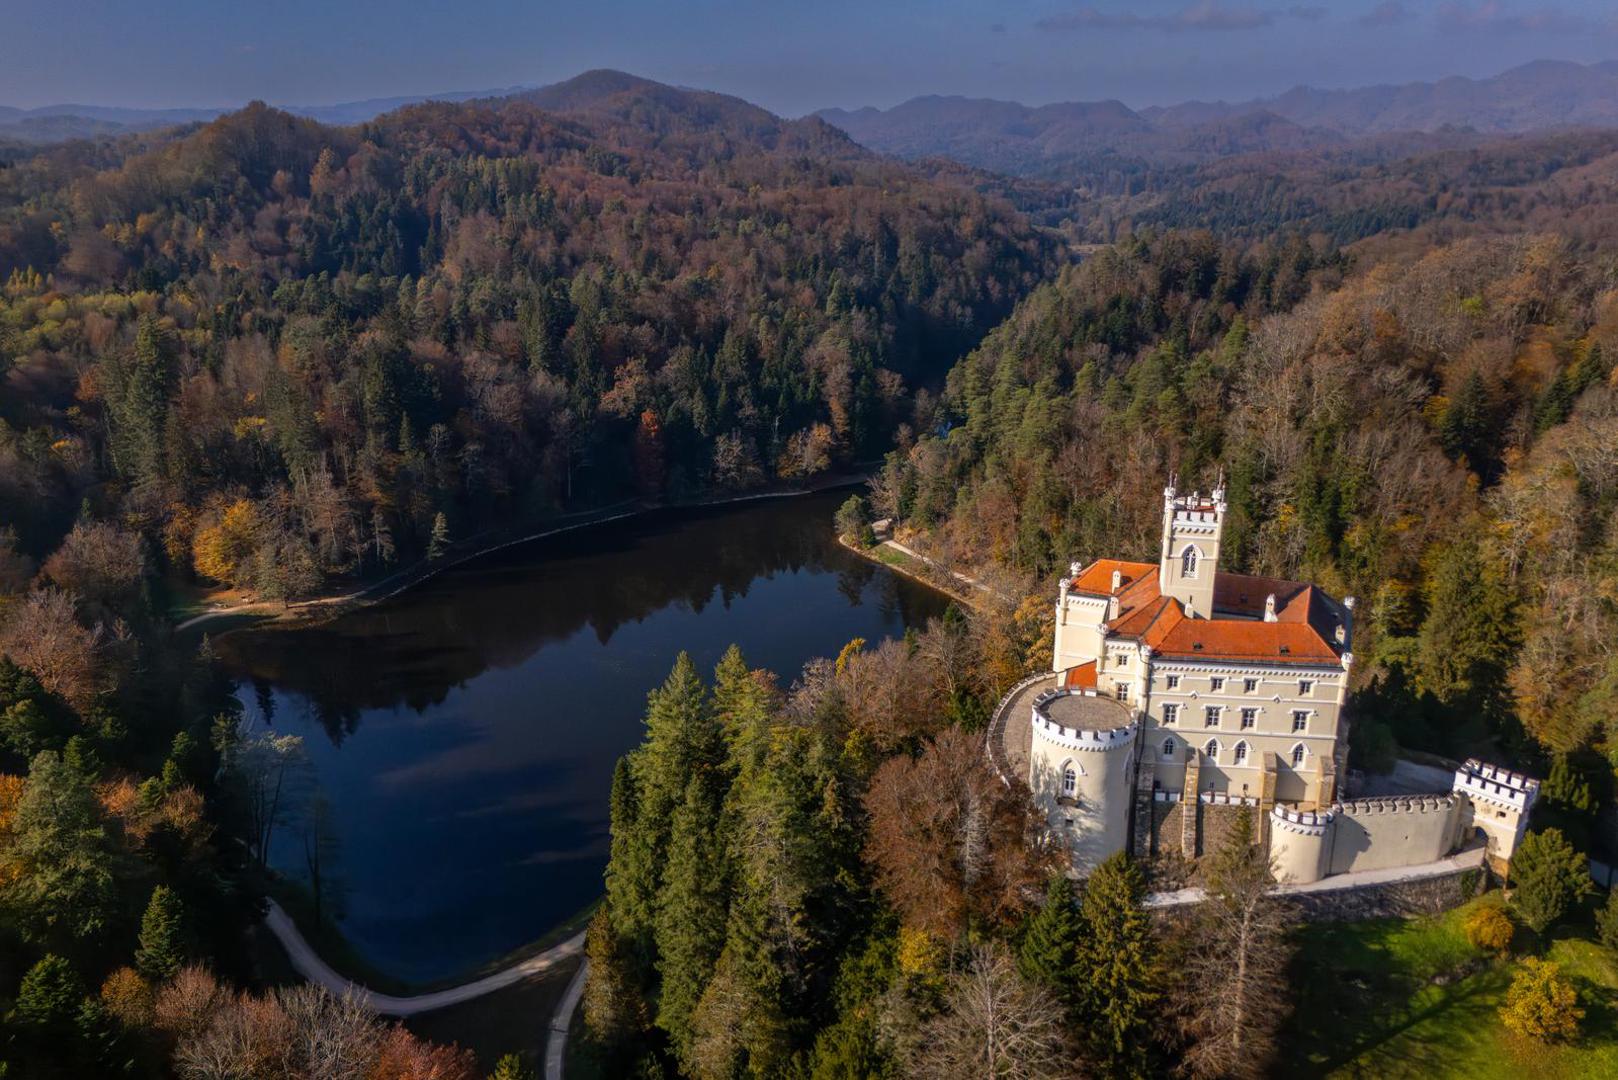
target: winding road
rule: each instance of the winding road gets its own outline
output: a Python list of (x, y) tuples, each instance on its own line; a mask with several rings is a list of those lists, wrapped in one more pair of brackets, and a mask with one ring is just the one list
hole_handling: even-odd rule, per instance
[[(379, 1015), (406, 1017), (468, 1001), (534, 976), (546, 973), (582, 954), (585, 935), (583, 931), (541, 952), (494, 973), (461, 985), (429, 993), (405, 997), (383, 994), (355, 983), (335, 971), (318, 956), (286, 912), (273, 899), (264, 922), (286, 951), (295, 970), (305, 978), (336, 994), (351, 993)], [(582, 979), (576, 977), (562, 1001), (577, 1001), (577, 992), (582, 992)], [(559, 1008), (551, 1030), (560, 1022), (564, 1029), (572, 1009), (565, 1013)]]

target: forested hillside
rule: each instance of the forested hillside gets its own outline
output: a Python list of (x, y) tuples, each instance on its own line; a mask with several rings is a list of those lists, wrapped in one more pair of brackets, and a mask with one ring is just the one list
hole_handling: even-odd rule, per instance
[(1618, 731), (1607, 708), (1618, 673), (1611, 660), (1618, 399), (1611, 358), (1618, 355), (1618, 302), (1606, 261), (1550, 234), (1466, 239), (1420, 252), (1384, 251), (1380, 259), (1302, 246), (1251, 249), (1202, 234), (1165, 234), (1112, 247), (1039, 289), (951, 374), (944, 403), (952, 428), (892, 454), (875, 489), (875, 510), (910, 522), (951, 562), (1016, 568), (1041, 589), (1071, 559), (1154, 557), (1165, 477), (1208, 488), (1223, 469), (1233, 509), (1221, 560), (1232, 569), (1317, 582), (1336, 594), (1355, 594), (1360, 717), (1355, 729), (1362, 767), (1387, 761), (1391, 742), (1454, 754), (1489, 752), (1540, 772), (1569, 760), (1600, 792), (1611, 775), (1591, 753), (1618, 755)]
[(258, 106), (159, 145), (50, 151), (0, 172), (0, 313), (7, 384), (0, 441), (0, 513), (29, 555), (46, 554), (86, 503), (153, 538), (174, 570), (283, 595), (309, 592), (330, 576), (381, 567), (424, 551), (434, 533), (461, 536), (491, 524), (644, 494), (746, 489), (776, 477), (801, 478), (881, 454), (898, 425), (926, 423), (929, 386), (1004, 313), (1046, 267), (1050, 249), (1006, 206), (873, 158), (818, 121), (784, 122), (742, 102), (645, 84), (588, 95), (568, 118), (517, 101), (494, 107), (421, 105), (359, 129), (330, 129)]

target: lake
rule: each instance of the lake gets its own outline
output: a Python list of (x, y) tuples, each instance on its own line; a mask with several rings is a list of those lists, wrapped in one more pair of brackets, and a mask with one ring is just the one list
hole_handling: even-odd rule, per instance
[[(353, 947), (377, 970), (417, 983), (473, 971), (542, 936), (600, 896), (608, 843), (608, 797), (614, 762), (641, 741), (646, 693), (662, 682), (679, 651), (686, 650), (707, 674), (731, 642), (741, 644), (750, 666), (770, 668), (788, 685), (808, 659), (835, 655), (850, 638), (896, 636), (942, 613), (947, 601), (936, 592), (845, 551), (835, 540), (830, 519), (847, 492), (830, 492), (698, 510), (662, 511), (536, 540), (456, 567), (393, 599), (312, 628), (237, 631), (214, 645), (237, 680), (248, 722), (303, 736), (336, 848), (325, 876), (340, 885), (340, 927)], [(272, 844), (272, 862), (289, 877), (304, 877), (304, 825), (294, 823)]]

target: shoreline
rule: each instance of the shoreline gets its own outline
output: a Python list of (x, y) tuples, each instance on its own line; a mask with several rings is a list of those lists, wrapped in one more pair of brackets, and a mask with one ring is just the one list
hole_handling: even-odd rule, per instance
[[(557, 935), (575, 933), (580, 916), (572, 916), (499, 957), (462, 974), (413, 984), (374, 967), (365, 957), (349, 948), (337, 948), (331, 960), (322, 956), (314, 943), (340, 932), (336, 927), (304, 928), (302, 906), (272, 890), (267, 895), (278, 917), (268, 928), (290, 954), (295, 952), (307, 958), (304, 965), (321, 975), (317, 981), (341, 981), (393, 1006), (419, 998), (433, 998), (447, 1005), (499, 989), (509, 983), (497, 981), (504, 974), (524, 967), (554, 949)], [(395, 597), (446, 570), (521, 544), (586, 528), (659, 512), (713, 510), (759, 501), (811, 495), (855, 487), (867, 482), (864, 474), (834, 476), (807, 487), (754, 492), (695, 502), (627, 507), (623, 504), (579, 514), (580, 520), (554, 523), (540, 531), (486, 544), (433, 566), (403, 581), (397, 579), (409, 570), (355, 592), (313, 599), (293, 605), (292, 615), (276, 612), (251, 624), (256, 629), (299, 630)], [(884, 568), (913, 581), (954, 602), (973, 604), (968, 596), (906, 566), (882, 561), (838, 538), (840, 546)], [(208, 619), (252, 617), (250, 604), (227, 610), (205, 613), (188, 620), (175, 629), (189, 628)], [(480, 991), (450, 1000), (448, 995), (480, 985)], [(305, 978), (313, 977), (302, 966), (294, 965)], [(418, 1011), (442, 1006), (416, 1006)], [(248, 628), (232, 626), (225, 633)]]
[(179, 634), (214, 619), (257, 618), (259, 623), (276, 623), (287, 629), (316, 625), (355, 610), (387, 601), (452, 569), (516, 546), (582, 529), (665, 511), (702, 510), (770, 499), (795, 497), (860, 486), (868, 482), (868, 473), (834, 475), (804, 487), (767, 490), (687, 502), (662, 502), (633, 499), (552, 519), (550, 524), (537, 531), (494, 541), (434, 562), (423, 559), (376, 582), (350, 591), (313, 597), (288, 603), (270, 600), (256, 600), (200, 612), (173, 624), (172, 633)]
[[(985, 603), (985, 598), (960, 591), (907, 564), (919, 562), (928, 570), (949, 575), (951, 581), (1000, 600), (1010, 599), (994, 589), (958, 572), (944, 569), (925, 556), (892, 539), (882, 540), (870, 548), (861, 547), (839, 533), (837, 540), (840, 545), (852, 553), (868, 561), (928, 587), (953, 600), (969, 607), (977, 607)], [(898, 553), (903, 559), (891, 561), (880, 557), (877, 553), (884, 550)]]

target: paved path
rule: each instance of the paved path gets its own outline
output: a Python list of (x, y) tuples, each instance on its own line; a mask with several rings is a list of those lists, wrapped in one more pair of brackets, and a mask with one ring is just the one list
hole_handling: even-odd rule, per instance
[[(1375, 870), (1352, 871), (1334, 875), (1306, 884), (1279, 884), (1274, 890), (1275, 895), (1296, 895), (1328, 892), (1391, 883), (1420, 881), (1478, 867), (1483, 864), (1485, 851), (1481, 846), (1431, 863)], [(1149, 894), (1143, 903), (1148, 907), (1171, 907), (1200, 902), (1206, 898), (1206, 891), (1199, 886), (1170, 892)]]
[[(335, 971), (316, 954), (289, 916), (274, 900), (270, 900), (265, 923), (286, 951), (295, 970), (305, 978), (337, 994), (352, 992), (372, 1010), (382, 1015), (406, 1017), (470, 1000), (551, 970), (582, 954), (585, 935), (583, 931), (539, 953), (485, 977), (448, 989), (407, 997), (382, 994), (352, 982)], [(580, 991), (583, 981), (576, 978)], [(571, 983), (568, 994), (574, 994)]]
[(589, 970), (589, 961), (584, 960), (570, 982), (552, 1017), (545, 1053), (544, 1072), (545, 1080), (562, 1080), (566, 1046), (570, 1025), (580, 1001)]

